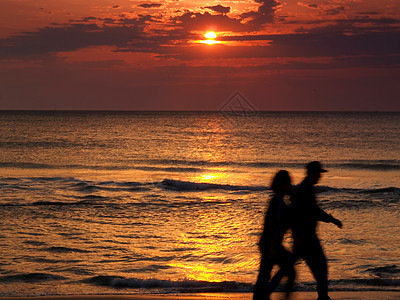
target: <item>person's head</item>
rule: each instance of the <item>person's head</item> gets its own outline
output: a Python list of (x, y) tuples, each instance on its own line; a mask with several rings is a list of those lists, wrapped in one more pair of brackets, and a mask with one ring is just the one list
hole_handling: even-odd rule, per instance
[(279, 170), (272, 179), (271, 188), (275, 193), (284, 194), (288, 194), (291, 190), (292, 186), (291, 182), (291, 178), (289, 174), (286, 170)]
[(317, 161), (312, 161), (306, 165), (307, 172), (307, 176), (313, 183), (314, 184), (318, 183), (322, 173), (328, 172), (327, 170), (323, 169), (321, 163)]

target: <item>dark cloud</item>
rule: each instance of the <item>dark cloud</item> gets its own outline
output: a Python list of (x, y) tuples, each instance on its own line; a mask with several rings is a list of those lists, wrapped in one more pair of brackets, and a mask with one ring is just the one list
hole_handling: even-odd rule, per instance
[[(319, 27), (314, 27), (313, 31), (317, 31), (320, 30), (328, 32), (333, 32), (342, 33), (346, 31), (353, 34), (358, 34), (366, 32), (377, 31), (391, 31), (400, 30), (400, 19), (390, 18), (386, 17), (374, 18), (366, 15), (361, 17), (358, 17), (342, 19), (328, 20), (322, 19), (318, 20), (304, 21), (300, 21), (294, 20), (285, 22), (288, 24), (303, 25), (316, 25)], [(300, 27), (295, 31), (300, 32), (307, 32), (309, 31)], [(333, 23), (331, 22), (335, 23), (330, 26), (326, 26), (325, 24)]]
[(297, 5), (315, 10), (321, 10), (320, 14), (323, 15), (327, 15), (331, 16), (338, 15), (338, 14), (346, 12), (346, 7), (342, 5), (340, 6), (335, 6), (329, 5), (322, 6), (316, 3), (308, 3), (298, 2)]
[(117, 5), (112, 6), (113, 9), (117, 9), (122, 7), (118, 5)]
[[(216, 51), (205, 51), (203, 45), (189, 44), (188, 40), (199, 39), (192, 31), (197, 30), (209, 30), (209, 25), (214, 24), (214, 30), (227, 30), (242, 33), (248, 31), (248, 26), (235, 18), (220, 14), (187, 12), (169, 20), (171, 26), (155, 29), (150, 32), (144, 29), (149, 25), (162, 21), (153, 15), (142, 15), (134, 18), (124, 17), (117, 19), (107, 19), (88, 17), (81, 20), (76, 20), (69, 24), (58, 24), (42, 28), (35, 32), (26, 33), (0, 40), (0, 57), (4, 59), (17, 58), (50, 58), (54, 53), (76, 50), (92, 46), (113, 46), (117, 52), (134, 52), (154, 53), (160, 58), (173, 58), (184, 61), (215, 58), (243, 58), (312, 57), (377, 56), (386, 56), (386, 61), (390, 61), (390, 56), (400, 54), (400, 20), (389, 18), (378, 18), (362, 17), (350, 19), (337, 20), (336, 24), (325, 26), (321, 23), (312, 29), (302, 30), (289, 34), (252, 35), (246, 34), (218, 38), (225, 41), (255, 41), (241, 46), (232, 46), (228, 43), (213, 46)], [(94, 20), (103, 22), (100, 24), (89, 22)]]
[(210, 6), (204, 7), (210, 9), (214, 11), (222, 14), (226, 14), (230, 12), (231, 8), (232, 7), (225, 7), (219, 4), (219, 5), (214, 6)]
[(378, 15), (381, 13), (374, 11), (366, 11), (364, 12), (357, 12), (357, 14), (362, 15)]
[(280, 4), (278, 1), (274, 0), (256, 0), (254, 1), (261, 4), (258, 9), (257, 11), (246, 12), (246, 13), (241, 14), (242, 19), (247, 19), (247, 24), (255, 28), (259, 28), (263, 25), (269, 23), (273, 23), (274, 21), (275, 12), (277, 8)]
[(158, 8), (162, 6), (162, 4), (154, 3), (146, 3), (138, 5), (139, 7), (146, 8)]
[[(55, 24), (42, 28), (34, 32), (29, 32), (3, 39), (0, 39), (0, 59), (8, 59), (12, 58), (23, 59), (30, 59), (37, 58), (50, 59), (52, 55), (59, 52), (72, 51), (93, 46), (110, 46), (115, 47), (115, 51), (124, 52), (132, 52), (157, 53), (162, 45), (166, 44), (171, 45), (171, 44), (178, 45), (199, 37), (183, 27), (177, 26), (172, 29), (170, 28), (153, 30), (152, 33), (143, 31), (150, 23), (157, 23), (161, 21), (152, 15), (140, 15), (134, 18), (122, 17), (118, 19), (89, 17), (78, 20), (73, 20), (68, 24)], [(100, 24), (90, 22), (92, 21), (101, 21)]]
[(298, 2), (297, 5), (313, 9), (315, 9), (319, 8), (319, 5), (315, 3), (307, 4), (308, 3)]
[(116, 20), (111, 18), (100, 18), (98, 19), (104, 23), (111, 24), (112, 24), (116, 22)]
[(89, 22), (97, 20), (97, 17), (86, 17), (81, 20), (78, 20), (78, 22)]
[(35, 32), (26, 33), (0, 40), (0, 58), (12, 58), (41, 56), (62, 51), (71, 51), (91, 46), (99, 46), (103, 45), (112, 46), (123, 47), (138, 40), (141, 41), (147, 39), (143, 33), (143, 18), (139, 18), (131, 20), (130, 24), (124, 24), (120, 26), (100, 26), (96, 24), (88, 23), (82, 23), (44, 27)]
[(247, 31), (247, 26), (241, 23), (241, 20), (236, 18), (232, 18), (226, 15), (219, 14), (217, 15), (213, 15), (207, 12), (203, 13), (197, 13), (188, 11), (181, 15), (173, 18), (172, 21), (174, 24), (189, 31), (196, 30), (207, 30), (210, 26), (213, 26), (213, 30), (220, 31), (233, 31), (240, 32)]
[(337, 15), (341, 13), (344, 13), (346, 10), (347, 9), (343, 6), (339, 6), (337, 7), (331, 8), (323, 11), (323, 14), (326, 15), (331, 15), (329, 16)]
[[(190, 61), (197, 59), (208, 59), (212, 58), (217, 59), (246, 58), (275, 58), (279, 57), (298, 58), (306, 58), (323, 57), (330, 58), (350, 56), (355, 57), (385, 57), (385, 61), (389, 61), (400, 53), (400, 31), (386, 32), (366, 32), (354, 35), (349, 35), (336, 29), (326, 28), (319, 28), (306, 33), (279, 34), (269, 35), (250, 35), (221, 37), (221, 40), (230, 41), (254, 41), (254, 45), (239, 46), (220, 45), (219, 48), (211, 53), (205, 51), (200, 47), (184, 47), (177, 49), (173, 49), (161, 48), (159, 52), (161, 56)], [(256, 45), (262, 41), (268, 41), (269, 45)], [(397, 64), (394, 60), (392, 64)]]

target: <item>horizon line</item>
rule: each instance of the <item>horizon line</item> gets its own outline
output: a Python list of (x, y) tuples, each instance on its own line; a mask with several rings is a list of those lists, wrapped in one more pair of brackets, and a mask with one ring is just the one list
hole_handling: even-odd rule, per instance
[(136, 109), (138, 110), (132, 109), (0, 109), (0, 112), (172, 112), (179, 113), (177, 112), (204, 113), (208, 112), (215, 113), (247, 113), (245, 112), (254, 113), (267, 113), (271, 112), (294, 113), (311, 113), (315, 112), (346, 113), (355, 113), (353, 112), (362, 113), (400, 113), (400, 110), (257, 110), (253, 111), (237, 110), (236, 111), (232, 110), (168, 110)]

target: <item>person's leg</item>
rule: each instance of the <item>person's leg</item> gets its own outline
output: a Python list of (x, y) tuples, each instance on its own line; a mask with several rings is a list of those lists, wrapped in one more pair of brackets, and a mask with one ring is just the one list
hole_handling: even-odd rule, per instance
[(321, 246), (319, 239), (315, 236), (308, 241), (307, 249), (307, 253), (303, 256), (307, 264), (310, 268), (313, 274), (313, 275), (317, 282), (317, 286), (318, 298), (320, 300), (326, 300), (330, 299), (328, 295), (328, 273), (327, 262), (326, 257)]
[(295, 268), (294, 267), (296, 260), (292, 254), (293, 253), (287, 252), (288, 254), (287, 259), (288, 263), (284, 269), (285, 269), (285, 273), (288, 278), (287, 281), (285, 288), (286, 296), (289, 299), (290, 294), (293, 290), (293, 288), (296, 276)]
[(271, 260), (268, 259), (266, 254), (262, 253), (261, 256), (260, 266), (256, 284), (255, 285), (253, 295), (253, 300), (263, 300), (268, 299), (266, 295), (267, 295), (267, 290), (266, 292), (267, 285), (270, 279), (270, 276), (273, 264), (272, 264)]
[(280, 269), (273, 277), (269, 283), (267, 287), (267, 294), (271, 294), (276, 288), (280, 282), (283, 276), (288, 276), (288, 281), (286, 285), (285, 290), (288, 297), (292, 290), (295, 278), (295, 272), (294, 265), (295, 261), (293, 255), (282, 246), (280, 246), (278, 255), (277, 260), (277, 264), (279, 265)]

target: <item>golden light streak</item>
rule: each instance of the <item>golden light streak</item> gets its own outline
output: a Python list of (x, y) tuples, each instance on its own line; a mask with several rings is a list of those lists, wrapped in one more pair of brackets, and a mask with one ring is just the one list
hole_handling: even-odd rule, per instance
[(196, 178), (200, 179), (201, 182), (209, 180), (217, 179), (221, 178), (225, 176), (225, 173), (213, 173), (209, 174), (204, 174)]
[(207, 40), (201, 40), (200, 43), (211, 45), (217, 44), (221, 44), (222, 43), (221, 41), (217, 41), (209, 39)]

